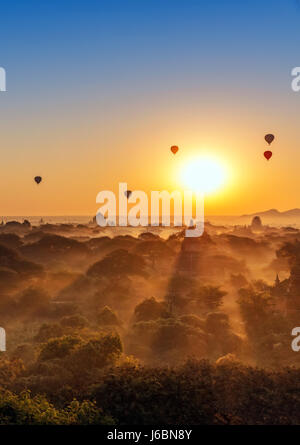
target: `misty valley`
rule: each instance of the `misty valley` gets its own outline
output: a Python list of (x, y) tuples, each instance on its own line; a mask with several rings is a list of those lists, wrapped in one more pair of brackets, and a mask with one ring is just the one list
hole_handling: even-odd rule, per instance
[(258, 215), (244, 225), (206, 223), (203, 237), (187, 238), (182, 228), (149, 227), (100, 227), (93, 221), (87, 224), (8, 221), (0, 226), (0, 321), (6, 333), (6, 350), (0, 353), (0, 423), (65, 424), (220, 424), (299, 423), (300, 398), (293, 388), (300, 384), (300, 356), (291, 345), (298, 345), (298, 339), (290, 334), (300, 323), (300, 230), (291, 226), (265, 225)]

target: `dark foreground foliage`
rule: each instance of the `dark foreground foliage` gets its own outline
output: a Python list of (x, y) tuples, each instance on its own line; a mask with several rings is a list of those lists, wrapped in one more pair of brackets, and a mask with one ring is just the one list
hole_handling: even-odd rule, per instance
[(47, 397), (39, 394), (34, 395), (27, 391), (16, 394), (8, 390), (0, 392), (0, 424), (131, 424), (188, 424), (192, 425), (223, 424), (300, 424), (300, 371), (296, 369), (287, 369), (280, 371), (270, 371), (244, 366), (230, 357), (221, 362), (213, 365), (205, 361), (188, 361), (184, 365), (173, 368), (154, 368), (137, 366), (130, 362), (117, 366), (106, 368), (97, 384), (91, 385), (84, 393), (77, 391), (77, 400), (56, 406), (48, 401)]

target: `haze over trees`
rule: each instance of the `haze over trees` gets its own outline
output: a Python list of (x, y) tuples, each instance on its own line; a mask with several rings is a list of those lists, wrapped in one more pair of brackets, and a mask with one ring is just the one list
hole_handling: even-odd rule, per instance
[(155, 229), (154, 233), (140, 229), (101, 229), (93, 225), (60, 225), (42, 224), (38, 227), (13, 222), (0, 227), (0, 320), (7, 333), (7, 351), (0, 353), (0, 424), (221, 424), (300, 423), (297, 407), (300, 400), (292, 388), (298, 384), (300, 359), (291, 347), (291, 329), (297, 325), (300, 306), (300, 232), (296, 229), (265, 227), (261, 220), (255, 219), (250, 227), (206, 225), (206, 232), (201, 239), (185, 239), (182, 231)]

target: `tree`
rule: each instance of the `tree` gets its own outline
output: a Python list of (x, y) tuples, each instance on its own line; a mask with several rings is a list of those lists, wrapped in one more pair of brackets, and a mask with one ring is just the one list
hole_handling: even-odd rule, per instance
[(40, 327), (38, 332), (36, 336), (34, 338), (35, 341), (40, 342), (46, 342), (51, 339), (53, 338), (60, 337), (63, 335), (63, 330), (61, 326), (57, 323), (51, 323), (53, 324), (47, 323), (43, 323)]
[(105, 306), (100, 312), (97, 317), (97, 320), (100, 325), (109, 326), (119, 326), (121, 323), (116, 314), (107, 306)]
[(121, 354), (123, 350), (123, 348), (120, 337), (117, 333), (110, 333), (101, 337), (97, 339), (92, 339), (85, 343), (81, 345), (71, 357), (71, 361), (75, 366), (79, 366), (83, 371), (87, 370), (91, 370), (93, 368), (102, 368), (108, 365), (114, 364)]
[(42, 347), (39, 357), (39, 360), (43, 361), (58, 358), (64, 358), (71, 353), (74, 349), (80, 345), (81, 341), (79, 338), (71, 336), (63, 336), (63, 337), (51, 339)]
[(104, 259), (97, 262), (88, 269), (87, 274), (89, 276), (97, 277), (106, 276), (136, 275), (146, 276), (145, 265), (143, 258), (135, 254), (129, 253), (128, 251), (121, 249), (109, 253)]
[(191, 294), (191, 299), (195, 302), (197, 307), (205, 310), (214, 311), (218, 309), (223, 303), (223, 298), (228, 292), (223, 291), (218, 287), (212, 286), (208, 286), (203, 286), (199, 288)]
[(144, 321), (155, 320), (162, 317), (167, 315), (166, 307), (166, 303), (164, 302), (159, 302), (153, 297), (146, 299), (135, 307), (134, 313), (136, 321)]
[(32, 397), (30, 391), (23, 391), (19, 396), (9, 391), (0, 393), (0, 425), (86, 425), (90, 424), (105, 425), (113, 425), (115, 421), (109, 416), (104, 414), (102, 409), (97, 406), (94, 401), (89, 401), (85, 400), (81, 402), (74, 400), (64, 408), (58, 409), (43, 396), (39, 395)]

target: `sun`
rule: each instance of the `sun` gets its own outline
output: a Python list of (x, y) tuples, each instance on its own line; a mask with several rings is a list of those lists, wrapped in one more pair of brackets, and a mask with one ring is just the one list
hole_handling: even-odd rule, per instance
[(208, 158), (198, 158), (188, 162), (182, 169), (181, 174), (181, 179), (184, 185), (194, 192), (198, 192), (207, 194), (215, 191), (221, 187), (225, 183), (226, 175), (225, 168), (218, 161)]

